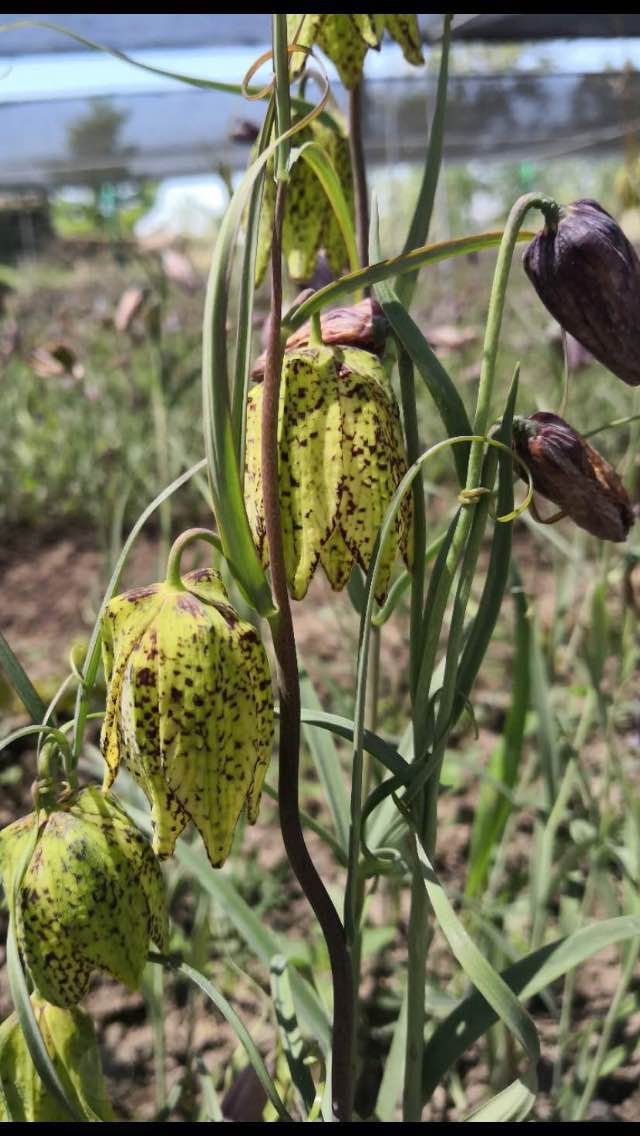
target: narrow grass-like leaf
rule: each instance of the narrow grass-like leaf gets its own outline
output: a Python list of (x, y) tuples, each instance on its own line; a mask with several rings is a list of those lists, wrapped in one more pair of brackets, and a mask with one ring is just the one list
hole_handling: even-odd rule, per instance
[[(516, 785), (523, 747), (525, 727), (529, 703), (530, 631), (527, 600), (517, 571), (512, 569), (512, 591), (515, 607), (515, 631), (514, 656), (511, 668), (512, 696), (511, 705), (502, 736), (491, 758), (488, 772), (506, 789), (513, 790)], [(468, 873), (465, 890), (466, 897), (473, 898), (481, 892), (487, 877), (494, 849), (501, 840), (507, 820), (513, 808), (510, 795), (505, 795), (489, 782), (485, 782), (480, 790), (471, 837)]]
[(549, 810), (553, 807), (557, 794), (561, 768), (561, 755), (555, 720), (551, 702), (546, 660), (542, 648), (540, 626), (533, 613), (531, 619), (532, 633), (530, 637), (531, 659), (531, 695), (532, 707), (536, 710), (537, 724), (538, 750), (540, 757), (540, 766), (546, 788), (547, 806)]
[[(424, 245), (428, 237), (441, 165), (444, 139), (444, 128), (447, 103), (448, 69), (453, 15), (444, 13), (440, 63), (435, 103), (428, 144), (425, 154), (422, 180), (416, 204), (403, 251), (408, 252), (420, 245)], [(397, 278), (394, 286), (400, 301), (409, 309), (417, 281), (417, 273)]]
[(221, 992), (198, 970), (183, 962), (177, 971), (186, 976), (206, 994), (226, 1020), (246, 1052), (248, 1059), (268, 1097), (281, 1120), (286, 1121), (292, 1120), (284, 1104), (257, 1048), (244, 1024), (234, 1009)]
[[(345, 296), (387, 280), (399, 274), (411, 273), (429, 263), (436, 263), (450, 258), (499, 246), (503, 236), (502, 232), (489, 232), (424, 246), (347, 274), (316, 292), (301, 303), (294, 304), (283, 316), (282, 327), (286, 334), (290, 334), (316, 313)], [(531, 240), (535, 234), (521, 229), (517, 237), (518, 241)]]
[(22, 702), (34, 723), (40, 723), (44, 720), (47, 708), (4, 636), (0, 633), (0, 668), (11, 686)]
[[(372, 731), (365, 728), (363, 732), (363, 748), (378, 760), (391, 772), (398, 777), (400, 783), (407, 783), (411, 775), (411, 767), (397, 751), (393, 745)], [(303, 707), (301, 714), (302, 725), (317, 726), (353, 743), (355, 724), (350, 720), (340, 716), (331, 714), (315, 708)]]
[(304, 1060), (304, 1044), (298, 1023), (289, 978), (289, 972), (285, 958), (279, 954), (272, 961), (270, 970), (272, 994), (283, 1048), (293, 1083), (299, 1093), (307, 1116), (313, 1109), (316, 1097), (316, 1088), (308, 1067)]
[[(523, 1002), (542, 991), (557, 979), (575, 968), (588, 958), (609, 946), (640, 935), (640, 916), (622, 916), (583, 927), (569, 936), (539, 948), (502, 972), (502, 979)], [(426, 1102), (444, 1076), (468, 1048), (498, 1020), (498, 1015), (477, 989), (467, 996), (436, 1029), (425, 1047), (423, 1063), (423, 1095)]]
[(317, 177), (334, 212), (347, 252), (351, 271), (357, 271), (360, 264), (354, 228), (349, 207), (341, 183), (331, 159), (324, 149), (316, 141), (309, 141), (291, 152), (290, 165), (296, 160), (303, 159), (310, 167)]
[[(218, 902), (242, 938), (267, 969), (274, 955), (286, 953), (286, 943), (268, 929), (262, 920), (239, 895), (233, 884), (224, 873), (211, 868), (201, 851), (181, 840), (176, 847), (176, 857), (181, 864), (188, 868), (194, 880)], [(297, 970), (292, 968), (290, 975), (292, 991), (299, 1019), (310, 1036), (316, 1039), (326, 1055), (330, 1049), (330, 1028), (327, 1012), (316, 992)], [(146, 820), (146, 814), (136, 810), (137, 815)], [(128, 806), (128, 812), (134, 811)]]
[(385, 1067), (376, 1102), (375, 1113), (376, 1119), (382, 1122), (391, 1122), (395, 1120), (398, 1101), (401, 1094), (404, 1077), (405, 1054), (407, 1019), (407, 991), (405, 990), (399, 1014), (394, 1029), (391, 1045), (385, 1063)]
[[(380, 282), (374, 290), (395, 333), (413, 362), (431, 395), (449, 437), (468, 434), (473, 432), (462, 398), (448, 373), (431, 348), (418, 326), (402, 305), (388, 282)], [(454, 449), (454, 458), (461, 487), (466, 483), (467, 446), (461, 446)]]
[[(510, 570), (513, 523), (509, 522), (494, 524), (490, 557), (478, 610), (463, 650), (457, 678), (458, 698), (458, 713), (462, 711), (465, 701), (469, 696), (494, 631), (508, 579)], [(497, 460), (499, 464), (499, 478), (496, 509), (498, 517), (510, 514), (514, 507), (513, 482), (513, 463), (505, 452), (499, 452)], [(513, 417), (517, 397), (519, 372), (516, 368), (499, 430), (494, 436), (510, 449)]]
[(535, 1102), (535, 1096), (527, 1086), (521, 1081), (515, 1081), (466, 1118), (467, 1122), (482, 1122), (486, 1123), (511, 1122), (520, 1122), (525, 1120)]
[(536, 1083), (536, 1068), (540, 1053), (539, 1041), (535, 1025), (506, 981), (490, 964), (468, 934), (455, 912), (435, 872), (423, 847), (417, 843), (417, 854), (425, 886), (439, 926), (456, 958), (467, 976), (482, 996), (484, 1005), (488, 1004), (524, 1049), (528, 1060), (526, 1084), (529, 1089)]
[(345, 853), (348, 847), (349, 821), (349, 806), (347, 790), (341, 767), (338, 753), (329, 732), (330, 728), (325, 723), (313, 722), (311, 719), (314, 713), (324, 717), (319, 699), (307, 672), (301, 671), (300, 678), (300, 689), (301, 699), (305, 707), (301, 717), (303, 733), (323, 788), (332, 816), (338, 841)]

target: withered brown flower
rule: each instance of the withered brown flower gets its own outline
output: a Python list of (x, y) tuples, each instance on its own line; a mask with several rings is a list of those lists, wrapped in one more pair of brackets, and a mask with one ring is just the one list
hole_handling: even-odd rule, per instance
[[(322, 343), (327, 346), (355, 347), (364, 349), (378, 355), (382, 354), (389, 325), (382, 308), (376, 300), (368, 298), (350, 307), (339, 307), (322, 313), (320, 319)], [(308, 320), (296, 330), (286, 341), (286, 351), (295, 351), (309, 345), (311, 336), (311, 324)], [(254, 379), (263, 378), (267, 352), (263, 352), (256, 361), (251, 374)]]
[(513, 445), (516, 453), (530, 470), (534, 490), (553, 502), (579, 526), (600, 539), (620, 542), (625, 540), (634, 521), (634, 514), (629, 497), (616, 471), (589, 443), (562, 418), (550, 412), (537, 412), (527, 418), (515, 418), (513, 425)]
[(547, 224), (528, 246), (524, 256), (524, 267), (541, 300), (560, 324), (599, 361), (627, 384), (634, 386), (640, 384), (640, 260), (617, 222), (594, 200), (580, 200), (562, 209), (557, 227)]

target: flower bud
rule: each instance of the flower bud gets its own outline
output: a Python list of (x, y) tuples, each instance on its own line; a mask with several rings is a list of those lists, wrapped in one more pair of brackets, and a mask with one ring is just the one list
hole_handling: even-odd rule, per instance
[[(319, 561), (335, 591), (344, 588), (356, 563), (366, 572), (385, 513), (407, 467), (398, 408), (384, 369), (373, 355), (358, 348), (311, 346), (285, 353), (282, 370), (278, 431), (281, 511), (285, 559), (290, 593), (295, 600), (303, 598)], [(248, 517), (259, 553), (266, 567), (268, 558), (261, 475), (262, 385), (255, 385), (249, 394), (247, 413), (245, 496)], [(387, 594), (392, 566), (399, 550), (409, 564), (412, 527), (411, 495), (405, 497), (385, 547), (376, 585), (376, 597), (381, 603)]]
[[(161, 949), (167, 949), (168, 928), (163, 880), (160, 867), (145, 837), (137, 830), (115, 799), (92, 786), (67, 796), (46, 816), (34, 851), (19, 888), (16, 909), (16, 939), (37, 991), (48, 1001), (60, 1007), (73, 1007), (86, 993), (93, 970), (105, 971), (134, 990), (139, 986), (151, 939)], [(5, 894), (10, 894), (28, 840), (39, 818), (30, 813), (0, 832), (0, 857)]]
[(104, 784), (109, 788), (123, 763), (152, 804), (153, 850), (161, 857), (172, 855), (177, 838), (191, 820), (199, 830), (212, 865), (219, 868), (227, 857), (240, 812), (246, 803), (249, 824), (257, 820), (262, 785), (270, 758), (273, 733), (273, 705), (270, 673), (265, 650), (253, 625), (242, 622), (230, 604), (219, 574), (206, 569), (185, 574), (179, 586), (166, 582), (130, 591), (112, 600), (105, 611), (102, 630), (104, 668), (109, 686), (101, 743), (108, 770)]
[[(35, 1018), (51, 1061), (68, 1098), (89, 1121), (115, 1121), (102, 1071), (99, 1051), (91, 1018), (77, 1007), (62, 1009), (32, 995), (31, 1000)], [(66, 1110), (42, 1082), (32, 1061), (24, 1035), (15, 1012), (0, 1025), (0, 1077), (3, 1093), (0, 1097), (0, 1122), (53, 1122), (68, 1123), (70, 1118)]]
[(600, 362), (626, 383), (633, 386), (640, 384), (640, 262), (632, 246), (614, 219), (596, 201), (580, 200), (564, 209), (555, 228), (547, 224), (526, 249), (524, 267), (540, 298), (556, 320)]
[(534, 489), (555, 504), (579, 526), (600, 539), (620, 542), (625, 540), (634, 521), (634, 515), (628, 495), (616, 471), (588, 442), (560, 417), (550, 412), (538, 412), (525, 419), (515, 417), (513, 425), (513, 443), (515, 451), (529, 469)]

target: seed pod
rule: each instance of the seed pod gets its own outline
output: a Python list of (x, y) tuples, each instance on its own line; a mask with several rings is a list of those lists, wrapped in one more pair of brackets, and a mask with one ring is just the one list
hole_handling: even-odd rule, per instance
[[(285, 557), (290, 593), (296, 600), (304, 597), (319, 560), (334, 590), (345, 587), (355, 563), (367, 571), (376, 539), (390, 501), (407, 467), (397, 404), (383, 368), (371, 353), (355, 348), (308, 347), (285, 353), (282, 372), (278, 432), (280, 463), (280, 499)], [(257, 385), (250, 391), (247, 412), (245, 502), (256, 545), (265, 567), (268, 561), (261, 474), (261, 443), (262, 385)], [(388, 539), (377, 581), (376, 598), (382, 603), (388, 589), (391, 569), (399, 550), (409, 564), (412, 526), (411, 496), (407, 494)]]
[(177, 838), (191, 820), (199, 830), (212, 865), (219, 868), (227, 857), (240, 812), (246, 803), (249, 824), (256, 822), (262, 786), (270, 757), (273, 734), (273, 697), (267, 656), (254, 626), (242, 622), (230, 603), (218, 573), (201, 569), (183, 576), (180, 587), (165, 582), (134, 590), (112, 599), (106, 610), (102, 626), (104, 670), (109, 684), (101, 744), (108, 770), (104, 786), (110, 787), (122, 762), (146, 794), (152, 808), (153, 850), (161, 857), (172, 855)]
[(640, 262), (632, 246), (614, 219), (596, 201), (580, 200), (565, 208), (555, 229), (547, 224), (525, 251), (524, 267), (539, 296), (552, 315), (599, 361), (627, 384), (634, 386), (640, 384)]
[[(93, 970), (105, 971), (134, 990), (138, 988), (151, 941), (166, 950), (168, 931), (164, 886), (160, 867), (145, 837), (135, 827), (113, 797), (92, 786), (66, 797), (48, 814), (19, 890), (16, 911), (16, 933), (18, 946), (38, 992), (55, 1006), (72, 1007), (86, 994)], [(32, 813), (0, 832), (0, 854), (5, 893), (10, 895), (26, 842), (37, 819)]]
[(600, 539), (620, 542), (625, 540), (634, 521), (634, 515), (628, 495), (616, 471), (588, 442), (560, 417), (550, 412), (536, 412), (528, 418), (514, 418), (513, 441), (515, 451), (529, 469), (535, 490), (557, 505), (579, 526)]
[[(99, 1051), (91, 1018), (77, 1007), (62, 1009), (32, 995), (31, 1000), (34, 1014), (47, 1051), (68, 1098), (88, 1120), (109, 1122), (116, 1119), (110, 1104), (102, 1071)], [(33, 1064), (22, 1029), (15, 1012), (0, 1025), (0, 1076), (3, 1092), (0, 1096), (0, 1122), (69, 1122), (68, 1112), (43, 1084)]]

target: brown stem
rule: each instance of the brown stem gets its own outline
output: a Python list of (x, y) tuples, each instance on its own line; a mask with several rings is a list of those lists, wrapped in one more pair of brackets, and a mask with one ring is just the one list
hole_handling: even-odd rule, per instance
[(368, 266), (369, 226), (369, 214), (368, 193), (362, 131), (362, 107), (363, 79), (361, 79), (349, 93), (349, 143), (354, 189), (358, 250), (362, 267)]
[(332, 1079), (332, 1102), (336, 1119), (343, 1121), (350, 1120), (352, 1092), (351, 1062), (352, 1016), (352, 988), (351, 969), (343, 927), (335, 908), (314, 866), (305, 843), (299, 812), (300, 690), (296, 645), (288, 592), (280, 513), (277, 432), (280, 378), (283, 346), (280, 326), (282, 305), (281, 238), (286, 183), (280, 182), (277, 189), (271, 261), (271, 312), (263, 389), (262, 446), (261, 458), (264, 493), (264, 512), (271, 570), (272, 588), (279, 612), (270, 622), (277, 663), (280, 701), (279, 754), (279, 802), (281, 831), (289, 862), (320, 924), (329, 952), (333, 986)]

